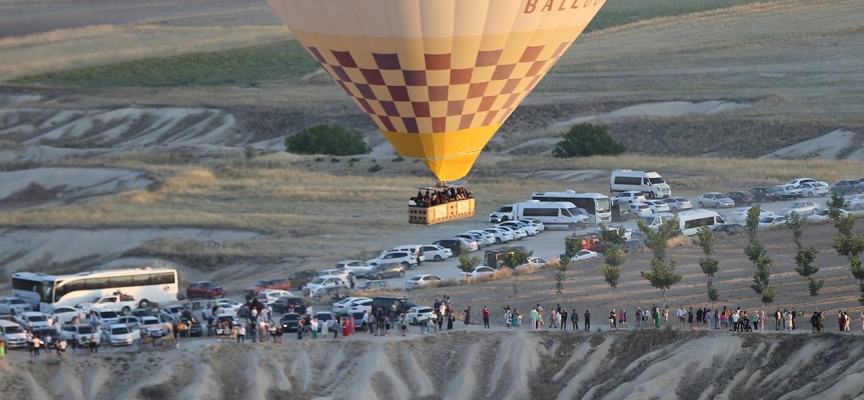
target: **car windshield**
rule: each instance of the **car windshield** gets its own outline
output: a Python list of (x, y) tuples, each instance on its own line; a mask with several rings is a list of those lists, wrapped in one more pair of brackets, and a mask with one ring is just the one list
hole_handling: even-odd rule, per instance
[(313, 280), (309, 283), (313, 284), (320, 285), (321, 283), (322, 285), (325, 280), (324, 278), (317, 278)]
[(4, 328), (6, 334), (17, 334), (24, 333), (24, 332), (23, 328), (17, 325), (11, 325)]
[(769, 216), (767, 217), (762, 217), (760, 220), (760, 222), (768, 223), (773, 222), (773, 220), (776, 218), (774, 217)]
[(423, 278), (419, 276), (416, 276), (410, 279), (412, 281), (418, 281)]
[(80, 325), (78, 328), (78, 333), (81, 334), (89, 334), (94, 332), (94, 328), (92, 326), (86, 325)]
[(26, 302), (21, 299), (17, 298), (11, 298), (10, 300), (10, 304), (17, 305), (26, 304)]
[(150, 325), (159, 323), (158, 319), (152, 318), (148, 318), (146, 319), (142, 319), (141, 322), (144, 325)]
[(118, 327), (116, 328), (112, 328), (111, 333), (113, 335), (125, 334), (129, 333), (129, 332), (128, 328), (124, 327)]
[(35, 315), (28, 317), (29, 322), (30, 321), (37, 322), (46, 321), (46, 319), (44, 316), (40, 315)]
[(115, 318), (119, 316), (113, 311), (108, 310), (104, 310), (102, 311), (101, 312), (101, 317), (104, 318)]
[(281, 318), (284, 320), (295, 320), (293, 321), (299, 320), (299, 314), (286, 314)]
[(199, 285), (202, 287), (209, 287), (216, 286), (211, 282), (201, 282)]

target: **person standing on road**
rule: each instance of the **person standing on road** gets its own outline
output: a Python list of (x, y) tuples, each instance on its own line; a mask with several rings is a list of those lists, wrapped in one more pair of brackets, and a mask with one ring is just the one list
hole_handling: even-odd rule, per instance
[(567, 313), (566, 308), (563, 308), (559, 314), (561, 320), (560, 323), (560, 329), (562, 330), (566, 330), (568, 319), (567, 321), (568, 315), (568, 311)]
[(489, 306), (484, 306), (483, 310), (482, 311), (482, 316), (483, 320), (484, 328), (489, 329), (490, 327), (490, 321), (489, 323), (490, 315), (490, 311), (488, 307)]
[(591, 315), (588, 309), (587, 311), (587, 308), (584, 314), (584, 327), (586, 332), (588, 332), (590, 331), (590, 327), (591, 321), (590, 319)]
[(538, 321), (539, 315), (537, 309), (535, 308), (537, 307), (533, 308), (529, 315), (529, 317), (531, 321), (532, 326), (532, 330), (537, 330), (538, 328)]
[(470, 306), (467, 306), (463, 311), (465, 315), (464, 318), (464, 324), (467, 325), (465, 326), (470, 325), (470, 314), (471, 310)]
[(570, 317), (572, 327), (574, 331), (578, 331), (579, 329), (578, 325), (579, 317), (578, 313), (577, 313), (575, 308), (573, 308)]
[(775, 313), (775, 330), (778, 331), (780, 330), (781, 324), (781, 320), (782, 316), (781, 312), (779, 308), (778, 307)]

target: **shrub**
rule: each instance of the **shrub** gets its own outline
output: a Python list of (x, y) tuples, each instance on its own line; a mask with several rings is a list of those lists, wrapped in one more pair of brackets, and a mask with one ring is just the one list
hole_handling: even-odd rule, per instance
[(331, 163), (338, 163), (341, 161), (337, 158), (333, 157), (332, 159), (331, 157)]
[(615, 140), (609, 134), (606, 126), (598, 125), (587, 123), (584, 123), (575, 125), (562, 135), (563, 139), (559, 142), (553, 152), (553, 155), (558, 158), (587, 157), (597, 155), (616, 155), (626, 152), (626, 146), (622, 143)]
[(343, 126), (336, 124), (320, 124), (299, 132), (291, 137), (286, 138), (285, 143), (287, 152), (301, 154), (324, 154), (336, 156), (363, 154), (369, 153), (370, 149), (363, 139), (361, 133), (355, 130), (348, 130)]
[(368, 169), (368, 172), (373, 173), (383, 170), (383, 169), (384, 168), (377, 164), (375, 164)]
[(405, 161), (405, 158), (401, 156), (398, 156), (390, 161), (395, 162), (401, 162)]

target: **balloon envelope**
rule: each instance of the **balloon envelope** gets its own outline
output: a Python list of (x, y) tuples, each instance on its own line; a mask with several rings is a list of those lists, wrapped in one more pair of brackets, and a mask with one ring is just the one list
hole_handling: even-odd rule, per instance
[(483, 147), (595, 16), (605, 0), (267, 0), (273, 9), (299, 41), (378, 127), (401, 156), (421, 159), (441, 181), (460, 179), (467, 175)]

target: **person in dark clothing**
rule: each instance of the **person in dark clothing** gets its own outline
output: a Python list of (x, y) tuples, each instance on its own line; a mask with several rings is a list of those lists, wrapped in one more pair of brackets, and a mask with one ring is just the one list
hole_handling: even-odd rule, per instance
[(698, 308), (696, 314), (696, 321), (697, 323), (701, 323), (703, 319), (703, 312), (701, 308)]
[(489, 324), (490, 315), (490, 311), (488, 307), (489, 306), (484, 306), (483, 310), (482, 311), (482, 316), (484, 327), (485, 328), (490, 328), (490, 322)]
[(590, 319), (591, 315), (589, 311), (587, 309), (586, 312), (584, 314), (584, 330), (587, 332), (591, 331), (590, 330)]
[(687, 315), (688, 321), (688, 323), (692, 325), (693, 321), (693, 311), (692, 307), (689, 307)]
[(573, 309), (570, 315), (570, 319), (572, 324), (572, 327), (574, 331), (578, 331), (579, 330), (578, 323), (578, 318), (579, 318), (578, 314), (575, 309)]
[(567, 309), (562, 309), (561, 313), (560, 311), (561, 317), (561, 325), (560, 329), (562, 330), (566, 330), (568, 314), (566, 310)]
[(466, 325), (470, 325), (470, 314), (471, 310), (470, 306), (467, 306), (463, 311), (465, 315), (464, 320), (464, 324)]

